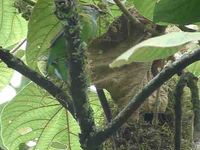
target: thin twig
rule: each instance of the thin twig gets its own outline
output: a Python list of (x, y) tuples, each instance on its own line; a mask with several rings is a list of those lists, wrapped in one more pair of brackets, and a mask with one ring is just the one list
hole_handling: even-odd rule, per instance
[(196, 32), (196, 30), (194, 29), (189, 28), (183, 25), (179, 25), (178, 28), (185, 32)]
[[(107, 123), (111, 122), (112, 116), (111, 110), (107, 99), (105, 93), (103, 89), (100, 89), (96, 88), (99, 100), (103, 109), (105, 116), (107, 120)], [(113, 136), (111, 136), (112, 144), (113, 144), (112, 147), (113, 145), (113, 150), (116, 150), (117, 148), (117, 143), (116, 138), (113, 134)]]
[(22, 45), (26, 42), (26, 39), (23, 40), (19, 43), (16, 45), (17, 46), (13, 48), (13, 49), (9, 52), (13, 54), (13, 53), (17, 52)]
[(123, 3), (119, 0), (114, 0), (114, 1), (119, 8), (128, 19), (129, 20), (131, 21), (133, 25), (138, 24), (141, 26), (142, 25), (139, 20), (128, 11), (124, 5), (125, 4), (121, 4)]
[(105, 94), (103, 90), (104, 89), (97, 89), (98, 99), (99, 97), (100, 102), (104, 112), (105, 116), (107, 120), (107, 122), (110, 122), (112, 118), (112, 116), (110, 108)]

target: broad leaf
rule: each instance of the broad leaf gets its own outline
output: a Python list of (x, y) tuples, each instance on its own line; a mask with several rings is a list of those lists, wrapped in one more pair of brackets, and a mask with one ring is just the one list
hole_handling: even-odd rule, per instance
[(52, 0), (47, 1), (45, 0), (38, 0), (36, 6), (35, 6), (30, 19), (28, 27), (29, 31), (28, 30), (27, 47), (27, 51), (26, 56), (28, 65), (34, 69), (38, 69), (38, 61), (39, 61), (43, 60), (46, 56), (48, 52), (47, 51), (51, 44), (51, 41), (55, 36), (61, 29), (62, 28), (54, 13), (55, 8), (54, 7), (54, 1)]
[(0, 0), (0, 38), (0, 46), (4, 47), (8, 47), (13, 45), (20, 41), (22, 39), (26, 37), (27, 31), (27, 23), (20, 15), (14, 7), (14, 1), (12, 0)]
[(163, 22), (177, 24), (191, 24), (196, 23), (200, 21), (200, 16), (199, 12), (200, 8), (200, 1), (198, 0), (161, 0), (157, 2), (154, 13), (154, 17), (153, 21), (158, 23)]
[(134, 4), (134, 5), (141, 15), (142, 15), (152, 21), (153, 21), (154, 11), (156, 4), (157, 0), (147, 0), (143, 1), (139, 0), (133, 0)]
[(18, 94), (5, 108), (2, 114), (2, 133), (4, 145), (9, 149), (14, 150), (21, 150), (18, 148), (29, 141), (33, 141), (37, 143), (34, 149), (40, 150), (59, 149), (80, 149), (79, 141), (78, 136), (79, 129), (76, 122), (68, 112), (50, 96), (44, 91), (37, 87), (35, 84), (31, 83), (25, 88), (20, 92)]
[[(0, 137), (0, 150), (1, 148), (5, 149), (4, 145), (3, 144), (3, 140), (1, 135)], [(7, 103), (8, 102), (1, 104), (0, 105), (0, 113), (2, 113), (3, 108), (4, 108)], [(1, 119), (0, 122), (0, 133), (2, 129), (1, 128)]]
[[(44, 149), (48, 150), (53, 149), (66, 149), (77, 150), (81, 149), (78, 136), (79, 130), (78, 124), (76, 122), (68, 112), (57, 103), (58, 102), (34, 84), (31, 83), (21, 91), (5, 108), (2, 114), (2, 133), (4, 145), (9, 149), (20, 150), (20, 148), (25, 147), (27, 142), (32, 141), (36, 142), (35, 149)], [(100, 126), (103, 120), (103, 114), (101, 106), (98, 100), (97, 93), (89, 92), (90, 103), (95, 113), (94, 115), (96, 123)]]
[(11, 78), (13, 73), (13, 70), (7, 67), (6, 64), (5, 64), (1, 62), (0, 63), (0, 90), (2, 90), (5, 86), (9, 84)]
[(200, 32), (191, 33), (185, 32), (174, 32), (168, 34), (152, 38), (151, 38), (140, 43), (131, 48), (121, 55), (110, 64), (110, 67), (115, 68), (113, 67), (118, 67), (122, 66), (126, 64), (130, 64), (132, 62), (148, 62), (159, 59), (162, 59), (172, 55), (178, 51), (179, 50), (178, 46), (179, 47), (191, 41), (193, 41), (200, 40)]
[(195, 23), (200, 21), (199, 8), (200, 10), (200, 1), (198, 0), (190, 0), (192, 1), (184, 0), (147, 0), (143, 1), (139, 0), (134, 0), (134, 4), (137, 9), (140, 13), (140, 14), (144, 16), (150, 20), (156, 23), (164, 23), (183, 24), (190, 24)]
[(200, 61), (198, 61), (190, 65), (186, 68), (189, 72), (193, 73), (195, 76), (199, 78), (200, 76)]
[(95, 93), (91, 91), (89, 91), (88, 94), (90, 104), (94, 112), (94, 116), (95, 122), (97, 126), (102, 126), (102, 125), (105, 121), (103, 112), (102, 107), (99, 100), (97, 93)]

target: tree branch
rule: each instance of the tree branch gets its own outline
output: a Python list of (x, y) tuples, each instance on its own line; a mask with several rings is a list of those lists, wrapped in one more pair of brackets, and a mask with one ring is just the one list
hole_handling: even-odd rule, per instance
[(107, 122), (110, 122), (112, 118), (112, 114), (110, 108), (105, 94), (103, 90), (104, 89), (96, 89), (97, 91), (98, 97), (104, 112), (105, 116), (107, 120)]
[(190, 89), (191, 93), (192, 104), (193, 106), (194, 118), (194, 142), (199, 142), (200, 138), (200, 102), (199, 95), (198, 80), (193, 74), (189, 74), (188, 77), (189, 75), (189, 82), (188, 80), (187, 85)]
[[(69, 63), (70, 85), (70, 90), (72, 97), (76, 116), (81, 130), (81, 134), (79, 134), (80, 142), (82, 148), (86, 150), (89, 150), (90, 145), (86, 144), (88, 139), (90, 135), (95, 133), (96, 128), (93, 116), (93, 112), (91, 107), (89, 103), (88, 97), (86, 92), (87, 86), (87, 84), (85, 72), (85, 50), (84, 45), (85, 45), (81, 39), (80, 35), (81, 31), (80, 18), (78, 13), (76, 1), (74, 0), (55, 0), (55, 3), (56, 9), (55, 13), (58, 19), (60, 20), (64, 27), (64, 35), (67, 42), (64, 43), (69, 43), (70, 47), (71, 48), (65, 50), (69, 57), (65, 58)], [(95, 146), (95, 150), (99, 149), (97, 145)]]
[(178, 28), (185, 32), (196, 32), (196, 30), (189, 28), (183, 25), (179, 25)]
[(97, 145), (102, 143), (121, 127), (132, 114), (133, 113), (137, 110), (150, 95), (157, 89), (174, 75), (178, 72), (179, 72), (189, 65), (196, 61), (200, 60), (200, 49), (196, 50), (187, 55), (183, 56), (182, 59), (179, 60), (175, 62), (171, 65), (164, 69), (147, 84), (136, 96), (132, 98), (127, 106), (118, 114), (106, 128), (100, 131), (93, 136), (88, 140), (88, 144)]
[(175, 93), (174, 92), (175, 104), (174, 108), (175, 110), (175, 131), (174, 142), (174, 146), (175, 150), (180, 150), (181, 146), (181, 133), (182, 127), (181, 123), (182, 113), (182, 97), (184, 92), (183, 90), (186, 85), (187, 85), (187, 81), (185, 79), (185, 74), (182, 74), (181, 77), (176, 86)]
[(191, 73), (188, 72), (181, 75), (181, 77), (176, 87), (174, 96), (175, 98), (175, 148), (176, 150), (180, 150), (181, 148), (181, 132), (182, 126), (181, 122), (182, 114), (182, 104), (181, 106), (182, 101), (182, 97), (184, 92), (183, 90), (185, 86), (188, 86), (190, 88), (191, 96), (191, 100), (193, 105), (194, 119), (194, 135), (198, 135), (196, 136), (198, 137), (194, 136), (194, 140), (199, 140), (200, 126), (200, 105), (199, 96), (199, 92), (197, 84), (198, 79)]
[(123, 3), (119, 0), (114, 0), (114, 1), (119, 8), (122, 12), (128, 19), (129, 20), (131, 21), (133, 25), (137, 25), (139, 27), (143, 28), (143, 26), (138, 19), (129, 12), (124, 5), (125, 4), (121, 4)]
[(38, 73), (32, 70), (27, 66), (25, 65), (23, 61), (9, 53), (8, 50), (1, 48), (0, 49), (0, 58), (8, 67), (13, 69), (17, 71), (31, 80), (51, 94), (51, 95), (57, 99), (59, 103), (71, 113), (74, 118), (75, 118), (72, 101), (71, 103), (68, 96), (59, 88), (53, 83), (42, 76)]

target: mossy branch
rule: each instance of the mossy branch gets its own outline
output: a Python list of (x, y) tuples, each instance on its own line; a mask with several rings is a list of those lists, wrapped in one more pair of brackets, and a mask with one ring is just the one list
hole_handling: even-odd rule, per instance
[[(92, 149), (89, 147), (94, 147), (93, 145), (86, 145), (87, 141), (91, 134), (94, 134), (96, 129), (95, 123), (94, 121), (92, 109), (89, 103), (88, 97), (86, 92), (87, 86), (87, 84), (85, 72), (85, 45), (81, 39), (80, 34), (81, 30), (81, 26), (79, 18), (80, 18), (77, 9), (77, 5), (75, 0), (55, 0), (56, 11), (55, 13), (57, 17), (62, 23), (64, 27), (64, 35), (67, 42), (64, 43), (70, 43), (70, 50), (66, 49), (66, 54), (67, 52), (69, 56), (70, 57), (65, 59), (68, 60), (69, 64), (70, 84), (70, 90), (73, 101), (76, 116), (81, 130), (81, 134), (79, 135), (81, 146), (83, 149), (87, 150)], [(95, 145), (95, 150), (96, 149), (99, 149), (99, 145)]]
[[(182, 97), (184, 92), (183, 90), (185, 86), (188, 86), (190, 89), (191, 93), (191, 97), (193, 106), (194, 116), (194, 132), (200, 132), (200, 105), (199, 96), (199, 92), (197, 84), (198, 79), (191, 73), (183, 73), (176, 87), (174, 96), (175, 98), (175, 148), (176, 150), (180, 150), (181, 148), (181, 130), (182, 126), (181, 125), (182, 111), (182, 107), (181, 105), (182, 101)], [(196, 138), (195, 136), (194, 139)]]

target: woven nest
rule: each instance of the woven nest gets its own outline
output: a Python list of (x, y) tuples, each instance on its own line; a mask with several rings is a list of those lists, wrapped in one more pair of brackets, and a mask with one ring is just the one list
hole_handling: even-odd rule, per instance
[[(147, 25), (149, 29), (142, 29), (137, 26), (133, 26), (123, 15), (116, 19), (111, 25), (106, 33), (97, 39), (92, 42), (89, 47), (88, 54), (89, 64), (91, 71), (91, 76), (93, 84), (98, 88), (103, 88), (110, 92), (112, 98), (117, 105), (119, 109), (122, 109), (143, 87), (152, 77), (151, 70), (152, 62), (134, 62), (128, 65), (118, 68), (113, 69), (109, 68), (109, 64), (116, 58), (121, 54), (130, 48), (138, 43), (151, 37), (153, 32), (158, 29), (156, 25), (154, 25), (149, 21), (140, 16), (133, 10), (130, 12), (137, 17), (146, 27)], [(138, 110), (132, 116), (131, 120), (138, 120), (140, 111), (148, 112), (155, 111), (155, 101), (159, 101), (159, 105), (156, 110), (160, 112), (164, 112), (166, 108), (168, 102), (165, 88), (161, 87), (158, 99), (156, 92), (143, 104), (142, 109)], [(150, 29), (149, 25), (151, 25)]]

